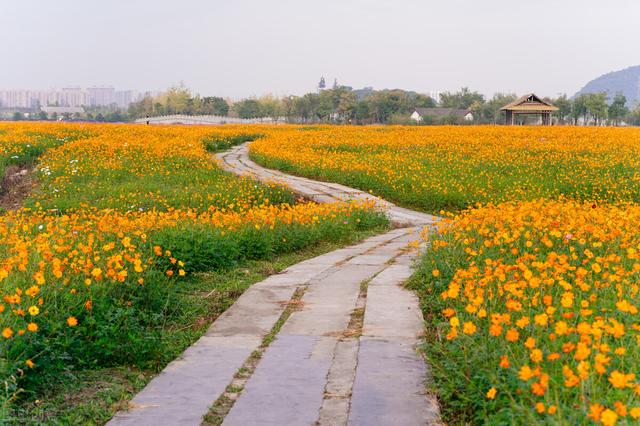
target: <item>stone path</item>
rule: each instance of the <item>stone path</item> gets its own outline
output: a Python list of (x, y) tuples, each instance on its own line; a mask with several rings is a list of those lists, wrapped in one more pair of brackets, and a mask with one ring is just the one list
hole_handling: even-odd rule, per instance
[[(132, 400), (128, 411), (119, 412), (108, 425), (200, 425), (210, 406), (222, 396), (236, 374), (277, 324), (294, 294), (302, 294), (298, 309), (292, 312), (262, 356), (224, 420), (223, 425), (410, 425), (440, 424), (437, 401), (426, 393), (424, 384), (428, 377), (427, 368), (415, 349), (423, 330), (423, 321), (417, 297), (401, 285), (411, 274), (411, 263), (418, 253), (407, 248), (408, 243), (417, 239), (421, 227), (432, 223), (435, 218), (378, 200), (396, 225), (405, 227), (372, 237), (356, 245), (331, 252), (297, 264), (252, 286), (222, 315), (215, 321), (207, 332), (179, 358), (171, 363)], [(370, 194), (335, 184), (318, 182), (262, 168), (248, 159), (246, 144), (220, 155), (224, 168), (239, 174), (247, 174), (262, 180), (281, 180), (305, 197), (321, 202), (332, 202), (338, 199), (373, 198)]]
[(270, 182), (283, 182), (295, 192), (309, 199), (320, 203), (344, 200), (374, 200), (380, 206), (386, 210), (390, 220), (394, 225), (399, 227), (427, 225), (434, 223), (438, 218), (434, 216), (400, 207), (363, 191), (351, 188), (340, 184), (315, 181), (307, 178), (289, 175), (279, 171), (264, 168), (248, 158), (248, 142), (235, 147), (217, 156), (223, 168), (234, 173), (253, 177), (259, 180)]

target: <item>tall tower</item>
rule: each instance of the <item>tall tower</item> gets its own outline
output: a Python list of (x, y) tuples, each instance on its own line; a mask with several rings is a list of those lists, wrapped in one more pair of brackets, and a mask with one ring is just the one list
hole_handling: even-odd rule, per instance
[(325, 90), (326, 86), (325, 80), (323, 76), (322, 76), (318, 85), (318, 93), (323, 92), (321, 91)]

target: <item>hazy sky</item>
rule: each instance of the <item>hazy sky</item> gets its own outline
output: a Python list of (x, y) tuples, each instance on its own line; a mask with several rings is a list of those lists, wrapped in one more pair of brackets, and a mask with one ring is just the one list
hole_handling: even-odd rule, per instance
[(417, 91), (454, 90), (465, 85), (489, 95), (499, 91), (523, 93), (528, 90), (555, 97), (560, 91), (572, 94), (589, 80), (605, 72), (640, 64), (640, 2), (636, 0), (547, 0), (526, 1), (506, 0), (333, 0), (319, 1), (295, 0), (0, 0), (0, 88), (45, 89), (70, 85), (112, 85), (118, 88), (159, 90), (181, 81), (199, 94), (238, 97), (266, 94), (299, 94), (313, 90), (322, 74), (330, 85), (336, 76), (342, 85), (413, 89)]

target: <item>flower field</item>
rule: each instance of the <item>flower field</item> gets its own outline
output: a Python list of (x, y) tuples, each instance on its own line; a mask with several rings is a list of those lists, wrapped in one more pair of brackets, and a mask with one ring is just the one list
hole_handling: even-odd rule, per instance
[(423, 347), (435, 377), (432, 387), (442, 405), (444, 420), (450, 424), (640, 424), (640, 296), (640, 132), (636, 129), (552, 127), (459, 127), (401, 127), (339, 128), (319, 127), (312, 131), (292, 130), (257, 140), (251, 147), (252, 158), (266, 166), (358, 187), (399, 203), (447, 216), (436, 234), (423, 234), (430, 244), (411, 285), (420, 294), (426, 322), (427, 342)]
[(638, 376), (640, 325), (638, 318), (640, 261), (640, 206), (635, 204), (601, 205), (571, 201), (539, 200), (482, 207), (464, 212), (430, 239), (431, 246), (413, 283), (423, 295), (423, 302), (430, 309), (429, 321), (433, 343), (427, 350), (442, 399), (450, 415), (492, 424), (514, 423), (521, 424), (635, 424), (640, 421), (640, 381)]
[(249, 129), (241, 127), (151, 127), (123, 125), (24, 124), (0, 124), (0, 163), (23, 165), (36, 163), (37, 184), (21, 210), (0, 213), (0, 304), (2, 407), (6, 416), (12, 402), (23, 392), (33, 394), (59, 372), (77, 368), (94, 368), (118, 365), (155, 365), (162, 348), (160, 328), (181, 312), (181, 307), (172, 305), (189, 286), (192, 274), (229, 268), (251, 259), (267, 259), (275, 254), (290, 252), (324, 241), (340, 241), (359, 230), (385, 226), (387, 220), (368, 203), (341, 203), (330, 205), (297, 202), (291, 192), (277, 185), (265, 185), (221, 171), (210, 157), (211, 141), (240, 141)]
[(33, 393), (53, 375), (71, 368), (94, 368), (118, 365), (157, 365), (163, 342), (158, 325), (181, 315), (180, 294), (203, 272), (233, 268), (250, 259), (266, 259), (325, 241), (339, 241), (362, 230), (385, 226), (386, 222), (370, 203), (321, 205), (298, 202), (288, 190), (274, 183), (267, 185), (225, 173), (211, 160), (211, 153), (249, 140), (252, 159), (268, 167), (357, 187), (406, 206), (447, 216), (436, 233), (424, 235), (429, 247), (410, 285), (420, 293), (428, 338), (423, 348), (434, 373), (433, 389), (442, 405), (444, 420), (450, 424), (640, 424), (640, 296), (640, 130), (629, 128), (521, 127), (428, 127), (232, 126), (210, 127), (44, 124), (0, 124), (0, 167), (35, 165), (36, 185), (21, 210), (0, 213), (1, 350), (5, 408), (23, 391)]
[(477, 203), (564, 197), (603, 201), (640, 200), (640, 131), (632, 128), (528, 127), (459, 126), (373, 127), (317, 127), (311, 130), (294, 129), (271, 134), (251, 145), (251, 156), (263, 165), (298, 174), (341, 183), (375, 193), (386, 199), (428, 212), (459, 211)]

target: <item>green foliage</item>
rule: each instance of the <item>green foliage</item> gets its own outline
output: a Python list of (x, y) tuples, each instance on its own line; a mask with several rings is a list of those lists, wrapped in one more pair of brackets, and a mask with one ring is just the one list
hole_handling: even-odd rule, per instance
[(484, 103), (484, 96), (478, 92), (472, 91), (467, 87), (463, 87), (459, 92), (445, 92), (440, 95), (440, 106), (445, 108), (468, 109), (475, 105), (480, 105)]
[(358, 231), (383, 227), (387, 222), (385, 217), (379, 213), (368, 211), (354, 211), (349, 218), (341, 214), (330, 220), (322, 220), (314, 225), (292, 224), (288, 225), (278, 224), (269, 229), (258, 229), (248, 225), (229, 234), (211, 226), (195, 224), (185, 224), (172, 228), (165, 228), (155, 233), (152, 237), (153, 243), (163, 247), (170, 247), (174, 257), (184, 260), (186, 272), (199, 272), (229, 268), (245, 261), (266, 259), (275, 254), (291, 252), (325, 241), (339, 241)]
[(241, 135), (223, 136), (213, 135), (203, 140), (206, 149), (211, 152), (219, 152), (224, 151), (234, 146), (239, 145), (243, 143), (253, 141), (261, 137), (263, 135), (255, 134), (243, 134)]
[(608, 111), (608, 115), (611, 120), (617, 125), (622, 120), (629, 114), (629, 110), (626, 106), (626, 102), (627, 100), (623, 93), (619, 92), (615, 96), (612, 102), (609, 106)]
[(254, 99), (245, 99), (234, 104), (234, 110), (238, 113), (239, 117), (247, 119), (251, 118), (255, 118), (264, 117), (266, 114), (262, 110), (260, 105), (258, 101)]

